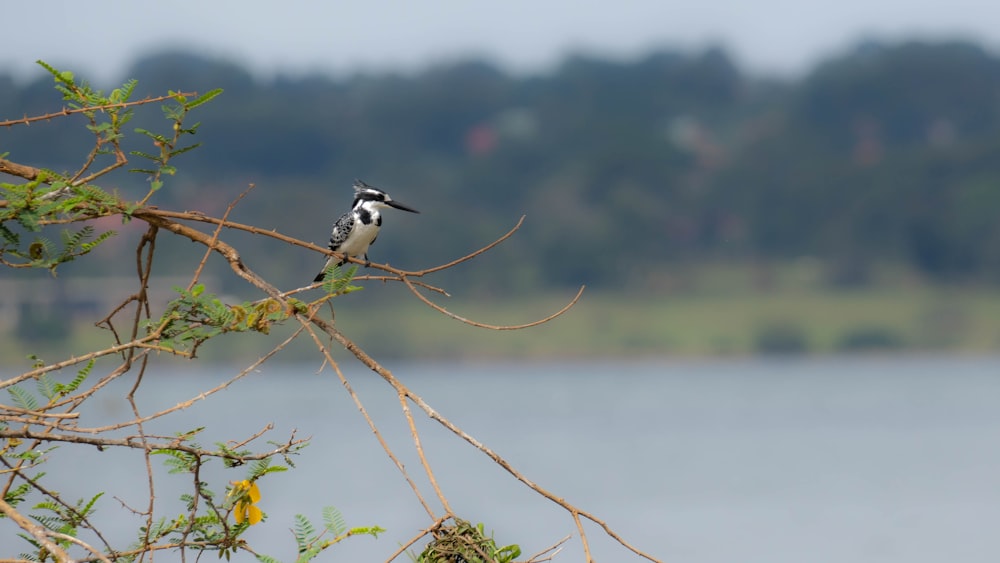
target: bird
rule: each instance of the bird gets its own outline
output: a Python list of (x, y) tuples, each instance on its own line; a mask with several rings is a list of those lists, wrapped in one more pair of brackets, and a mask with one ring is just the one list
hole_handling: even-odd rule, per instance
[[(353, 187), (355, 194), (351, 210), (343, 214), (333, 225), (328, 247), (332, 251), (339, 252), (345, 257), (337, 262), (338, 267), (347, 262), (346, 257), (363, 256), (366, 266), (370, 265), (367, 254), (369, 247), (377, 238), (382, 222), (382, 218), (379, 210), (389, 207), (413, 213), (419, 213), (419, 211), (392, 199), (386, 192), (359, 180), (355, 180)], [(315, 278), (314, 283), (322, 281), (331, 263), (338, 258), (330, 256), (323, 268)]]

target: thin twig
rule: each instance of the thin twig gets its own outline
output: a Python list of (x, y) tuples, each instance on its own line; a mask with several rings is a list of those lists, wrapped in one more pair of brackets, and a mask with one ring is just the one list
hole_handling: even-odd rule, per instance
[(192, 290), (196, 284), (210, 256), (222, 230), (230, 214), (234, 208), (250, 191), (254, 189), (255, 184), (251, 183), (247, 189), (242, 192), (232, 201), (228, 205), (217, 227), (213, 233), (210, 241), (206, 248), (205, 252), (195, 271), (191, 281), (188, 286), (188, 291)]
[(435, 518), (434, 512), (424, 498), (419, 489), (407, 472), (404, 465), (393, 452), (363, 405), (347, 379), (341, 370), (338, 363), (334, 361), (327, 347), (322, 343), (307, 319), (299, 319), (303, 327), (308, 331), (326, 362), (332, 367), (354, 403), (368, 424), (379, 443), (390, 459), (401, 473), (429, 517)]
[(99, 434), (147, 422), (177, 411), (186, 409), (214, 394), (227, 388), (256, 370), (273, 356), (282, 350), (304, 330), (300, 327), (290, 336), (234, 376), (212, 388), (174, 406), (146, 416), (127, 421), (99, 427), (88, 428), (84, 427), (74, 427), (72, 431), (82, 433)]
[(450, 506), (446, 497), (437, 482), (437, 480), (424, 453), (419, 434), (416, 428), (414, 419), (407, 404), (406, 397), (404, 393), (399, 393), (399, 398), (402, 410), (408, 422), (411, 433), (411, 437), (416, 451), (430, 483), (443, 507), (447, 515), (454, 514)]
[[(539, 563), (543, 561), (551, 561), (563, 548), (562, 546), (573, 536), (567, 535), (551, 546), (538, 552), (529, 558), (525, 563)], [(542, 556), (548, 553), (549, 555), (542, 557)]]
[(440, 527), (444, 522), (451, 518), (451, 515), (447, 515), (435, 520), (432, 525), (424, 529), (408, 541), (400, 546), (395, 552), (386, 559), (385, 563), (390, 563), (394, 560), (411, 546), (424, 537)]
[(511, 330), (519, 330), (536, 326), (546, 323), (564, 314), (576, 304), (582, 296), (585, 286), (581, 286), (574, 298), (562, 308), (558, 311), (544, 318), (524, 324), (516, 325), (494, 325), (483, 323), (469, 319), (453, 313), (431, 301), (422, 295), (408, 278), (409, 277), (403, 276), (402, 280), (414, 295), (422, 302), (441, 313), (449, 317), (469, 325), (477, 327), (500, 331)]

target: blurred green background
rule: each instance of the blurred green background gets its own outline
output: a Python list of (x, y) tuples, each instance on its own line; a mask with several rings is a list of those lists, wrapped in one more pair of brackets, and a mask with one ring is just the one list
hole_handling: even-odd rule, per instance
[[(176, 160), (179, 170), (152, 202), (162, 207), (218, 214), (251, 183), (257, 185), (230, 218), (323, 244), (332, 221), (350, 205), (352, 179), (361, 178), (422, 212), (421, 216), (389, 212), (370, 259), (410, 269), (435, 266), (489, 243), (527, 215), (522, 230), (495, 251), (429, 280), (454, 294), (442, 302), (464, 316), (490, 323), (523, 323), (556, 311), (584, 284), (589, 287), (577, 307), (551, 325), (521, 333), (489, 333), (452, 322), (416, 302), (401, 289), (374, 284), (338, 301), (337, 323), (371, 353), (414, 357), (533, 357), (938, 351), (995, 352), (1000, 338), (1000, 57), (972, 41), (865, 41), (827, 59), (799, 77), (774, 78), (744, 70), (725, 49), (653, 50), (627, 60), (573, 54), (545, 73), (511, 73), (481, 57), (439, 64), (411, 73), (306, 74), (261, 78), (234, 60), (171, 50), (138, 57), (120, 80), (138, 78), (138, 97), (176, 90), (226, 89), (221, 97), (198, 112), (200, 149)], [(92, 344), (81, 331), (133, 290), (113, 278), (134, 275), (135, 232), (120, 224), (121, 235), (88, 258), (62, 266), (56, 279), (43, 272), (0, 269), (3, 358), (19, 359), (25, 343), (59, 352)], [(78, 168), (93, 138), (79, 118), (0, 130), (0, 151), (13, 161), (61, 170)], [(249, 266), (284, 290), (306, 285), (322, 262), (321, 256), (228, 231), (222, 237), (240, 248)], [(46, 113), (62, 107), (50, 77), (22, 80), (0, 73), (0, 119)], [(169, 293), (202, 257), (188, 242), (161, 240), (154, 288)], [(223, 262), (211, 260), (208, 291), (241, 299), (254, 298)], [(201, 352), (206, 357), (223, 359), (269, 345), (262, 335)], [(146, 178), (121, 172), (104, 183), (126, 194), (144, 193)], [(153, 106), (138, 109), (135, 125), (157, 128), (163, 115)]]

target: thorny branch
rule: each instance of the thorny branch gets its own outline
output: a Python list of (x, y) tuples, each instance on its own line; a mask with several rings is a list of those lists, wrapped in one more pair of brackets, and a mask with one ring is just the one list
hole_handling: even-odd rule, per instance
[[(306, 441), (292, 436), (279, 447), (256, 453), (233, 453), (263, 435), (264, 430), (226, 449), (209, 450), (187, 443), (186, 438), (149, 435), (142, 424), (186, 408), (241, 380), (305, 332), (310, 336), (325, 364), (330, 365), (384, 450), (400, 472), (433, 523), (394, 552), (386, 561), (393, 561), (408, 548), (438, 530), (448, 520), (456, 517), (421, 445), (410, 404), (486, 455), (527, 487), (566, 510), (576, 525), (587, 561), (591, 562), (590, 544), (581, 519), (591, 520), (631, 552), (653, 562), (658, 560), (628, 543), (603, 521), (536, 484), (492, 450), (453, 424), (360, 348), (329, 321), (319, 315), (320, 306), (332, 297), (323, 295), (304, 309), (294, 307), (288, 299), (317, 285), (282, 292), (245, 265), (237, 249), (222, 240), (223, 230), (237, 230), (275, 239), (290, 245), (344, 258), (322, 247), (270, 230), (229, 221), (229, 213), (249, 189), (232, 202), (220, 219), (195, 211), (172, 211), (143, 206), (149, 194), (128, 215), (149, 224), (135, 251), (139, 289), (98, 323), (113, 332), (116, 344), (105, 349), (36, 368), (0, 382), (0, 389), (101, 358), (119, 356), (123, 362), (92, 386), (35, 408), (28, 409), (0, 404), (0, 438), (11, 444), (21, 440), (32, 440), (31, 448), (57, 443), (105, 448), (126, 448), (142, 450), (149, 482), (150, 502), (142, 514), (146, 517), (145, 545), (136, 550), (111, 554), (117, 556), (139, 555), (144, 557), (162, 549), (205, 549), (209, 543), (189, 537), (192, 530), (189, 522), (179, 542), (160, 542), (149, 533), (153, 523), (153, 473), (148, 456), (157, 449), (187, 453), (199, 460), (216, 457), (242, 463), (291, 454)], [(154, 316), (146, 293), (159, 232), (169, 232), (205, 246), (205, 255), (194, 273), (188, 289), (194, 287), (211, 253), (223, 257), (235, 274), (266, 297), (279, 303), (299, 325), (293, 334), (232, 378), (175, 406), (150, 414), (142, 414), (132, 399), (139, 386), (150, 350), (160, 351), (163, 325), (144, 332), (140, 327)], [(394, 388), (409, 426), (414, 448), (444, 514), (438, 515), (385, 440), (319, 334), (337, 342)], [(431, 274), (458, 266), (492, 249), (512, 236), (524, 222), (523, 216), (513, 228), (488, 245), (447, 263), (412, 272), (377, 263), (370, 266), (386, 273), (355, 278), (400, 282), (419, 300), (437, 312), (469, 325), (494, 330), (517, 330), (552, 321), (573, 307), (582, 296), (583, 286), (564, 308), (536, 321), (517, 325), (492, 325), (464, 318), (426, 297), (420, 289), (448, 296), (446, 291), (421, 280)], [(141, 368), (128, 396), (132, 409), (132, 419), (106, 426), (88, 428), (77, 425), (80, 405), (113, 380), (129, 372), (137, 360)], [(30, 535), (58, 561), (70, 561), (69, 555), (53, 539), (76, 544), (89, 552), (89, 560), (108, 561), (105, 555), (76, 538), (64, 537), (32, 522), (0, 496), (0, 511)], [(175, 97), (170, 95), (133, 102), (61, 111), (40, 116), (0, 122), (0, 127), (31, 123), (77, 113), (160, 101)], [(48, 182), (44, 170), (0, 158), (0, 172), (32, 181)], [(91, 220), (90, 214), (42, 218), (41, 226)], [(533, 562), (551, 560), (562, 548), (568, 537), (528, 559)], [(124, 342), (120, 337), (114, 318), (134, 306)], [(135, 435), (111, 438), (107, 432), (133, 427)], [(81, 180), (89, 182), (121, 163), (114, 164)], [(210, 235), (189, 225), (199, 223), (213, 225)], [(107, 214), (124, 213), (125, 205), (108, 209)], [(90, 158), (73, 180), (78, 180), (94, 159)], [(6, 493), (14, 483), (12, 474), (2, 491)], [(23, 460), (11, 468), (21, 473)], [(194, 496), (195, 504), (203, 496), (198, 491)], [(359, 259), (347, 258), (348, 262), (362, 263)], [(0, 209), (9, 205), (0, 199)]]
[(126, 102), (120, 102), (87, 107), (70, 109), (65, 107), (58, 111), (38, 116), (25, 117), (14, 119), (0, 120), (0, 127), (8, 127), (20, 125), (26, 125), (41, 121), (46, 121), (71, 115), (99, 111), (104, 111), (110, 109), (122, 109), (134, 106), (144, 105), (174, 99), (179, 95), (184, 96), (193, 96), (195, 93), (181, 93), (152, 97)]

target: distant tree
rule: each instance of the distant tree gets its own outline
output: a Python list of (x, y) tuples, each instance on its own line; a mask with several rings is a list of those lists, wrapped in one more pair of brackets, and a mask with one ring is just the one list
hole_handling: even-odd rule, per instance
[[(995, 231), (979, 214), (999, 209), (983, 187), (1000, 184), (1000, 163), (993, 157), (1000, 129), (1000, 58), (976, 44), (964, 42), (866, 43), (822, 64), (798, 81), (766, 79), (743, 72), (725, 51), (713, 47), (700, 52), (656, 51), (632, 60), (610, 60), (591, 55), (572, 55), (549, 72), (519, 77), (483, 60), (454, 61), (411, 74), (255, 77), (237, 62), (176, 51), (140, 58), (130, 71), (140, 78), (138, 96), (163, 92), (184, 83), (201, 90), (221, 85), (230, 93), (224, 103), (199, 107), (199, 118), (214, 125), (198, 133), (205, 146), (189, 155), (173, 177), (173, 189), (157, 194), (159, 205), (177, 207), (196, 198), (203, 212), (221, 214), (243, 184), (255, 183), (259, 189), (233, 212), (240, 221), (268, 226), (302, 239), (322, 240), (327, 220), (350, 199), (349, 184), (356, 177), (419, 195), (433, 220), (414, 225), (415, 237), (380, 239), (379, 257), (394, 265), (418, 256), (436, 262), (462, 252), (469, 235), (501, 230), (511, 216), (526, 214), (529, 245), (517, 252), (502, 250), (509, 260), (484, 263), (470, 282), (478, 290), (496, 292), (510, 287), (503, 274), (514, 262), (532, 288), (561, 288), (581, 282), (611, 290), (642, 281), (643, 271), (721, 259), (783, 261), (810, 254), (829, 263), (835, 283), (865, 283), (868, 266), (889, 261), (938, 279), (997, 279)], [(50, 120), (18, 130), (15, 160), (63, 172), (77, 166), (77, 150), (92, 134), (63, 120)], [(12, 116), (44, 114), (50, 78), (22, 84), (0, 78), (0, 105)], [(303, 265), (292, 253), (281, 253), (282, 267), (274, 282), (287, 283)], [(183, 245), (165, 244), (159, 249), (161, 263), (176, 269), (183, 261)], [(73, 268), (113, 271), (120, 263), (96, 257)], [(151, 105), (134, 108), (136, 119), (159, 119), (159, 109)], [(128, 136), (121, 141), (124, 153), (148, 148)], [(108, 187), (127, 182), (120, 170), (106, 175)], [(224, 277), (227, 293), (244, 289), (242, 283)], [(226, 266), (209, 263), (206, 272), (224, 275)], [(250, 259), (266, 245), (249, 245)]]

